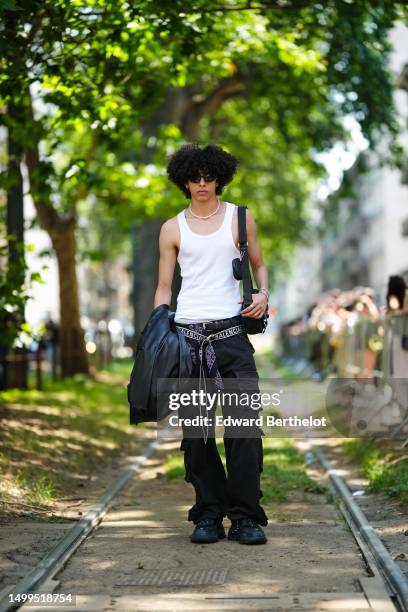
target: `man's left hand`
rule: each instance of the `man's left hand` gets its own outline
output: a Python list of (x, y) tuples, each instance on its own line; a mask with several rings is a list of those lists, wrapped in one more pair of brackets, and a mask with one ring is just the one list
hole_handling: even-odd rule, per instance
[[(253, 300), (252, 304), (243, 309), (240, 314), (243, 316), (249, 316), (255, 318), (262, 318), (264, 314), (266, 306), (268, 302), (266, 295), (263, 293), (252, 293), (252, 300)], [(244, 298), (241, 298), (237, 303), (242, 303)]]

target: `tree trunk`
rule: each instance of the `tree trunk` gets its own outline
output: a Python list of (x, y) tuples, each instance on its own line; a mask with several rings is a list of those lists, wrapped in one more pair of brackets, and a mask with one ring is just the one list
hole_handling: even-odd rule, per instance
[(153, 308), (154, 295), (157, 283), (157, 278), (159, 257), (158, 240), (160, 228), (164, 220), (160, 218), (154, 218), (145, 221), (139, 225), (138, 250), (138, 277), (136, 280), (138, 289), (135, 298), (135, 322), (137, 326), (135, 329), (137, 340), (140, 333), (148, 319)]
[[(38, 147), (38, 142), (31, 143), (25, 147), (25, 160), (27, 165), (30, 182), (30, 189), (40, 225), (49, 235), (56, 253), (59, 273), (60, 325), (60, 351), (61, 377), (70, 376), (76, 373), (89, 373), (89, 365), (88, 358), (85, 348), (84, 335), (80, 323), (79, 295), (76, 266), (76, 238), (75, 234), (76, 224), (75, 210), (70, 216), (61, 217), (55, 209), (40, 177), (43, 174), (39, 172), (40, 162)], [(31, 106), (28, 110), (31, 121), (34, 121)]]
[[(7, 169), (8, 188), (7, 193), (7, 213), (6, 217), (7, 233), (13, 237), (8, 239), (8, 263), (7, 274), (12, 279), (16, 286), (23, 286), (25, 279), (24, 223), (23, 180), (21, 170), (22, 147), (15, 137), (15, 128), (19, 114), (19, 109), (14, 103), (10, 102), (7, 109), (8, 119), (8, 131), (7, 140), (8, 144)], [(10, 388), (17, 387), (21, 389), (28, 389), (28, 355), (26, 349), (15, 349), (10, 352), (15, 358), (9, 361), (3, 361), (3, 388)], [(21, 312), (13, 313), (10, 317), (13, 321), (13, 326), (20, 327), (25, 321), (25, 307), (23, 306)], [(9, 347), (0, 346), (0, 351), (3, 356), (9, 352)]]
[(61, 372), (62, 376), (70, 376), (76, 373), (89, 373), (88, 357), (85, 349), (84, 334), (80, 324), (79, 294), (76, 267), (76, 249), (75, 222), (71, 220), (61, 224), (57, 230), (53, 230), (51, 238), (57, 257), (59, 277), (60, 321)]
[[(135, 230), (133, 241), (134, 251), (134, 278), (133, 293), (135, 342), (137, 342), (139, 335), (150, 315), (154, 301), (154, 296), (158, 279), (159, 253), (159, 237), (160, 229), (166, 218), (145, 219)], [(143, 125), (144, 142), (147, 143), (151, 136), (157, 136), (157, 130), (161, 125), (172, 123), (180, 126), (185, 136), (191, 140), (196, 140), (199, 132), (198, 116), (194, 108), (190, 111), (198, 118), (196, 122), (187, 118), (186, 110), (191, 107), (191, 98), (193, 93), (191, 88), (169, 88), (161, 105)], [(181, 285), (180, 268), (178, 262), (176, 262), (172, 286), (172, 297), (170, 305), (171, 310), (176, 311), (177, 298)], [(152, 161), (154, 150), (146, 144), (142, 153), (142, 163), (146, 164)], [(181, 195), (180, 204), (182, 206), (183, 195)]]
[[(163, 102), (143, 125), (143, 133), (145, 145), (141, 161), (146, 164), (152, 161), (154, 148), (148, 146), (149, 139), (157, 135), (157, 130), (161, 125), (172, 123), (179, 126), (186, 140), (193, 142), (198, 141), (200, 130), (200, 122), (204, 115), (212, 115), (222, 105), (225, 100), (242, 95), (245, 90), (245, 86), (240, 75), (235, 75), (220, 82), (204, 99), (194, 100), (195, 96), (198, 92), (194, 85), (183, 88), (167, 88)], [(159, 258), (159, 234), (161, 226), (166, 219), (162, 218), (156, 218), (145, 220), (133, 228), (133, 251), (134, 273), (133, 295), (135, 338), (136, 343), (140, 333), (150, 315), (152, 309), (157, 282)], [(176, 301), (181, 285), (180, 267), (176, 264), (172, 287), (172, 298), (170, 306), (171, 310), (176, 310)], [(180, 209), (182, 208), (184, 196), (180, 195)]]
[[(148, 319), (153, 308), (154, 299), (158, 278), (159, 252), (159, 235), (161, 226), (166, 218), (147, 218), (141, 222), (132, 224), (133, 266), (133, 283), (132, 298), (134, 313), (134, 326), (135, 332), (134, 345), (136, 345), (141, 332)], [(182, 89), (168, 88), (163, 102), (143, 124), (143, 138), (145, 145), (141, 154), (141, 163), (146, 164), (152, 162), (154, 148), (147, 144), (150, 138), (157, 136), (157, 131), (161, 125), (171, 123), (178, 123), (185, 104), (185, 93)], [(176, 286), (177, 294), (177, 270), (172, 284)], [(171, 308), (174, 309), (175, 297), (173, 292)]]
[(13, 275), (18, 275), (20, 284), (24, 284), (24, 266), (21, 265), (20, 258), (25, 258), (24, 248), (24, 217), (23, 194), (23, 181), (20, 167), (22, 155), (21, 147), (14, 137), (14, 128), (18, 113), (17, 107), (11, 103), (8, 106), (8, 115), (10, 119), (8, 130), (8, 164), (7, 173), (9, 185), (7, 192), (7, 233), (13, 235), (15, 239), (9, 239), (8, 244), (8, 266), (13, 268)]

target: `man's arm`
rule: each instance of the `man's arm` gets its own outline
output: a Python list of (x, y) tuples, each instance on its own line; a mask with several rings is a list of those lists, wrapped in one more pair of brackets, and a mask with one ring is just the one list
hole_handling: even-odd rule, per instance
[[(268, 293), (268, 271), (263, 261), (260, 243), (257, 237), (257, 229), (255, 221), (247, 208), (246, 215), (247, 236), (248, 244), (248, 255), (252, 270), (259, 290), (264, 289)], [(268, 300), (264, 292), (257, 294), (252, 294), (254, 307), (253, 309), (247, 308), (240, 313), (245, 316), (248, 315), (258, 318), (262, 317)]]
[(177, 249), (175, 241), (174, 224), (172, 220), (168, 220), (161, 227), (159, 238), (159, 248), (160, 254), (158, 276), (158, 282), (154, 299), (154, 308), (162, 304), (166, 304), (170, 305), (172, 294), (171, 290), (177, 254)]

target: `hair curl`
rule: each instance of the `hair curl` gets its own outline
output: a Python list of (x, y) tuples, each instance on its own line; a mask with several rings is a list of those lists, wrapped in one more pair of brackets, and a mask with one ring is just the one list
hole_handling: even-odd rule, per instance
[(236, 171), (239, 162), (236, 157), (228, 153), (218, 146), (209, 144), (201, 148), (195, 143), (190, 143), (182, 146), (174, 153), (170, 156), (167, 167), (167, 173), (169, 178), (184, 194), (187, 199), (191, 196), (190, 190), (184, 184), (200, 172), (204, 174), (208, 173), (216, 177), (217, 181), (216, 192), (217, 195), (221, 194), (224, 188), (232, 179)]

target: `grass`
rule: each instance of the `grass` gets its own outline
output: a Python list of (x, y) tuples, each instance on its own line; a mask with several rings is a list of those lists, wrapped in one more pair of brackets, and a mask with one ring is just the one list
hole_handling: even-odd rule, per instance
[(357, 462), (361, 467), (363, 473), (369, 482), (369, 490), (383, 493), (389, 497), (399, 499), (407, 510), (408, 506), (408, 458), (405, 451), (401, 454), (391, 448), (387, 441), (353, 439), (343, 442), (342, 446), (353, 461)]
[(165, 476), (170, 480), (180, 479), (184, 478), (185, 471), (184, 466), (184, 453), (180, 451), (176, 453), (169, 453), (166, 458), (163, 464), (163, 468)]
[(289, 500), (291, 492), (310, 493), (324, 493), (326, 489), (307, 475), (305, 468), (304, 459), (302, 455), (295, 446), (291, 440), (281, 439), (268, 439), (264, 441), (264, 463), (262, 479), (262, 488), (264, 495), (263, 499), (267, 502), (271, 501), (284, 502)]
[(278, 378), (282, 378), (286, 382), (297, 382), (299, 379), (299, 375), (291, 368), (283, 363), (276, 353), (272, 351), (268, 351), (264, 353), (264, 354), (270, 362), (273, 367), (274, 371), (274, 375)]
[(131, 444), (135, 435), (135, 427), (129, 424), (129, 418), (126, 388), (132, 365), (131, 359), (110, 364), (106, 369), (98, 371), (94, 378), (80, 375), (56, 381), (46, 380), (43, 391), (11, 389), (0, 393), (0, 411), (2, 422), (0, 462), (0, 499), (6, 509), (8, 504), (25, 504), (48, 505), (59, 497), (79, 492), (77, 486), (86, 486), (86, 477), (99, 471), (105, 463)]
[[(361, 469), (364, 476), (368, 479), (370, 491), (382, 493), (389, 497), (401, 501), (406, 510), (408, 506), (408, 458), (406, 450), (396, 451), (393, 443), (389, 441), (370, 439), (366, 440), (356, 439), (349, 439), (341, 443), (342, 448), (346, 451), (348, 455)], [(346, 407), (332, 404), (320, 412), (327, 415), (337, 437), (338, 436), (348, 435), (350, 418)], [(293, 382), (296, 378), (292, 370), (284, 365), (274, 353), (270, 352), (267, 355), (278, 375), (288, 382)], [(315, 412), (315, 416), (320, 416), (319, 412)]]
[[(262, 477), (262, 488), (263, 496), (262, 501), (266, 503), (273, 501), (278, 502), (285, 502), (290, 499), (291, 493), (295, 492), (304, 494), (311, 493), (324, 493), (326, 489), (310, 478), (305, 471), (304, 460), (302, 455), (290, 440), (282, 439), (263, 439), (264, 455), (264, 461)], [(184, 479), (184, 460), (182, 452), (168, 453), (163, 465), (165, 477), (169, 479)], [(225, 467), (225, 456), (223, 444), (221, 440), (216, 443)]]

